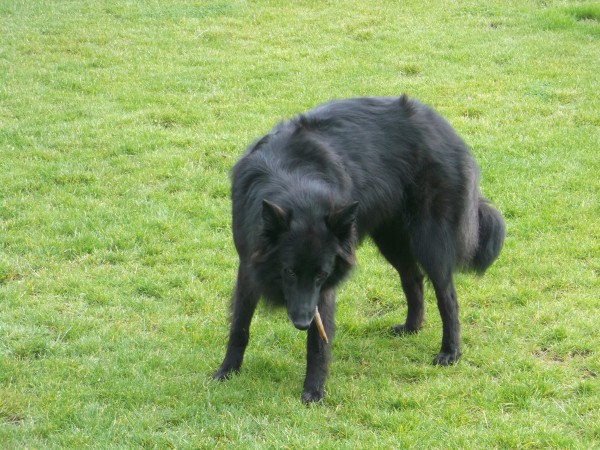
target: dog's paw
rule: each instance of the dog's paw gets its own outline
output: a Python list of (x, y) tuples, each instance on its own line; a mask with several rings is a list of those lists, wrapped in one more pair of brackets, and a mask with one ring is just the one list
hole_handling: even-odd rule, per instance
[(401, 335), (416, 334), (419, 330), (419, 328), (415, 328), (407, 326), (406, 324), (407, 323), (403, 324), (396, 325), (392, 327), (392, 331), (394, 334)]
[(308, 404), (320, 402), (323, 399), (324, 395), (323, 391), (304, 391), (301, 398), (303, 403)]
[(212, 379), (216, 381), (224, 381), (229, 379), (235, 374), (239, 372), (239, 370), (237, 370), (230, 368), (220, 368), (217, 372), (213, 374)]
[(434, 358), (433, 365), (446, 366), (455, 364), (459, 359), (462, 353), (458, 350), (453, 350), (455, 351), (447, 352), (442, 351)]

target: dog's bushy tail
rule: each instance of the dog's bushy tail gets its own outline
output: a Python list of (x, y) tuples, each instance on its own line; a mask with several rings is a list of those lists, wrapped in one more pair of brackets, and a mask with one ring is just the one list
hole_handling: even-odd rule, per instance
[(478, 208), (478, 243), (469, 265), (472, 270), (479, 274), (483, 274), (488, 267), (496, 260), (502, 248), (504, 242), (506, 231), (504, 220), (498, 211), (491, 206), (486, 199), (480, 197)]

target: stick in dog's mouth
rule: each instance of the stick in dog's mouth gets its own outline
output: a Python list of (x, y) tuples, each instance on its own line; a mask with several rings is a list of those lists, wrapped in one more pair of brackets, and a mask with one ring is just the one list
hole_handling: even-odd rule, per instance
[(319, 334), (323, 341), (327, 344), (329, 343), (328, 339), (320, 314), (318, 310), (318, 308), (316, 308), (314, 318)]

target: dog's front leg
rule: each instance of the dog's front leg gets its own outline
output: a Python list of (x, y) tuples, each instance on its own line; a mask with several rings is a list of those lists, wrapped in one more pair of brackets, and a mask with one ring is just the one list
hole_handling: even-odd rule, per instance
[(329, 343), (325, 343), (319, 333), (315, 320), (310, 325), (307, 335), (307, 365), (302, 398), (302, 402), (307, 403), (318, 402), (324, 397), (324, 385), (327, 375), (329, 362), (331, 354), (331, 347), (335, 331), (334, 315), (335, 311), (335, 291), (332, 289), (322, 291), (318, 307)]
[(245, 352), (249, 339), (249, 334), (250, 324), (259, 299), (259, 293), (251, 282), (241, 261), (238, 276), (232, 299), (232, 313), (229, 339), (227, 347), (226, 355), (219, 369), (213, 376), (214, 379), (221, 380), (227, 379), (234, 373), (238, 372), (242, 364)]

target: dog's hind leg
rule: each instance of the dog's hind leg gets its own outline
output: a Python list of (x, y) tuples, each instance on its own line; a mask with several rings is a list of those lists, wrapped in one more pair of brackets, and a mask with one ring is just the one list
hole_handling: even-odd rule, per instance
[(456, 363), (461, 356), (460, 345), (460, 326), (458, 314), (458, 305), (456, 292), (453, 284), (451, 272), (449, 270), (447, 274), (441, 277), (429, 275), (431, 279), (435, 292), (443, 326), (443, 335), (440, 353), (435, 357), (433, 361), (435, 365), (448, 365)]
[(317, 402), (322, 399), (324, 395), (324, 384), (327, 376), (329, 363), (331, 354), (331, 345), (335, 331), (334, 315), (335, 311), (335, 291), (332, 289), (322, 291), (320, 298), (318, 307), (325, 330), (328, 337), (329, 343), (325, 342), (319, 333), (315, 319), (311, 324), (308, 330), (307, 337), (307, 363), (306, 374), (302, 396), (302, 402), (307, 403)]
[(260, 294), (253, 285), (244, 270), (241, 262), (238, 272), (238, 276), (232, 299), (232, 314), (229, 338), (225, 357), (219, 369), (213, 376), (214, 379), (221, 380), (227, 379), (234, 373), (238, 372), (242, 364), (245, 352), (249, 339), (249, 334), (250, 324), (260, 296)]
[(402, 287), (406, 297), (408, 309), (405, 323), (393, 327), (394, 332), (399, 334), (416, 333), (421, 327), (424, 319), (423, 276), (412, 254), (407, 237), (402, 232), (402, 227), (399, 225), (378, 229), (372, 236), (381, 253), (396, 270), (400, 276)]
[(435, 292), (439, 311), (441, 316), (443, 328), (443, 334), (440, 352), (433, 361), (435, 365), (448, 365), (456, 363), (461, 355), (460, 346), (460, 328), (457, 297), (452, 276), (453, 259), (451, 241), (444, 235), (442, 227), (430, 226), (425, 233), (419, 233), (415, 235), (416, 252), (419, 256), (419, 262), (433, 285)]
[(411, 263), (406, 263), (399, 267), (396, 267), (401, 277), (401, 282), (407, 301), (407, 317), (405, 323), (393, 327), (394, 332), (401, 334), (415, 333), (421, 328), (424, 318), (423, 283), (423, 276), (416, 263), (412, 260)]

